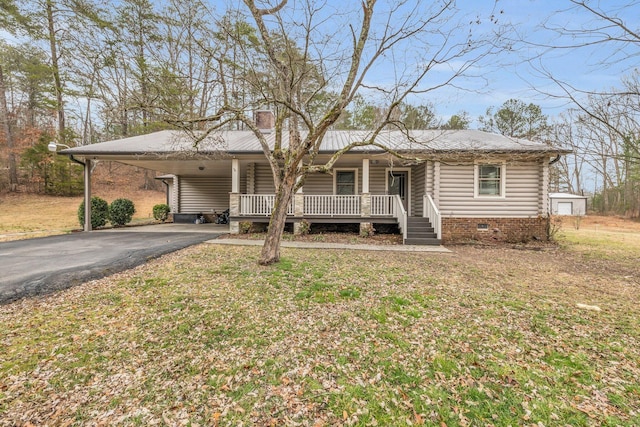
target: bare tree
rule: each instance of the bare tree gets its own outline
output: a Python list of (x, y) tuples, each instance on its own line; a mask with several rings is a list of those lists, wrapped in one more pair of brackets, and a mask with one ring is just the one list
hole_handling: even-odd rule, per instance
[[(238, 122), (255, 134), (271, 167), (276, 190), (275, 204), (259, 262), (264, 265), (279, 261), (281, 240), (291, 195), (302, 185), (307, 174), (320, 172), (329, 173), (340, 156), (354, 147), (371, 145), (393, 153), (393, 147), (382, 146), (375, 137), (391, 126), (406, 132), (406, 127), (398, 120), (400, 107), (411, 96), (424, 94), (450, 84), (495, 50), (501, 27), (491, 10), (486, 18), (474, 15), (472, 19), (462, 16), (452, 0), (437, 2), (364, 0), (353, 6), (344, 4), (338, 9), (328, 4), (309, 0), (289, 3), (283, 0), (274, 4), (266, 1), (244, 0), (244, 7), (237, 10), (255, 29), (255, 36), (234, 40), (234, 34), (226, 34), (239, 48), (237, 62), (225, 57), (217, 59), (217, 83), (220, 89), (221, 105), (215, 112), (195, 120), (173, 118), (171, 122), (191, 130), (195, 122), (208, 123), (207, 132), (193, 135), (199, 141), (212, 132)], [(365, 137), (346, 146), (324, 162), (318, 156), (324, 136), (360, 95), (380, 105), (379, 116)], [(275, 112), (275, 145), (271, 147), (250, 114), (251, 110), (269, 108)], [(238, 97), (234, 87), (239, 80), (250, 96)], [(392, 73), (381, 72), (381, 64)], [(489, 35), (480, 33), (489, 26)]]

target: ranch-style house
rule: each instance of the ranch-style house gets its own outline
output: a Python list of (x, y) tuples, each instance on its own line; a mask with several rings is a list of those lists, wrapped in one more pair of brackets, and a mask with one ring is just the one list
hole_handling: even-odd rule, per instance
[[(397, 224), (405, 244), (437, 244), (493, 236), (515, 239), (546, 239), (548, 231), (548, 193), (550, 164), (567, 151), (548, 145), (475, 130), (411, 130), (410, 137), (399, 131), (384, 131), (376, 141), (402, 154), (405, 159), (399, 159), (374, 146), (355, 147), (341, 156), (329, 174), (309, 174), (289, 205), (287, 221), (296, 227), (304, 220), (310, 224), (329, 223), (351, 223), (374, 228), (379, 224)], [(271, 170), (256, 136), (250, 131), (223, 131), (213, 134), (194, 147), (193, 140), (180, 131), (164, 131), (62, 150), (60, 154), (68, 155), (85, 165), (85, 199), (90, 200), (90, 171), (92, 163), (100, 160), (121, 162), (159, 172), (167, 186), (169, 204), (175, 221), (192, 221), (199, 213), (212, 220), (214, 215), (230, 209), (230, 233), (238, 233), (240, 222), (268, 222), (275, 197), (275, 190)], [(348, 144), (368, 137), (366, 131), (328, 131), (315, 163), (321, 162)], [(265, 128), (262, 133), (272, 145), (276, 134)]]

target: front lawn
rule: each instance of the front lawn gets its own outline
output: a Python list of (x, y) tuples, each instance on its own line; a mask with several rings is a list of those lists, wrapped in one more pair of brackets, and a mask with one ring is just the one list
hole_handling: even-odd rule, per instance
[(325, 425), (569, 425), (573, 426), (640, 425), (640, 286), (639, 247), (624, 244), (621, 259), (611, 255), (616, 248), (597, 251), (598, 241), (583, 241), (568, 232), (558, 250), (522, 250), (499, 247), (453, 247), (454, 254), (370, 252), (283, 249), (283, 261), (272, 267), (258, 267), (259, 248), (201, 245), (155, 260), (141, 267), (40, 299), (26, 300), (0, 307), (0, 426), (27, 425)]

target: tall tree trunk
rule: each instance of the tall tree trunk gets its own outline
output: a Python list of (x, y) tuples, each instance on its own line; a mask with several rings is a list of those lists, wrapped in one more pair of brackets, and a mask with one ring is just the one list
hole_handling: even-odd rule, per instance
[(276, 194), (275, 205), (271, 216), (267, 234), (261, 253), (259, 264), (264, 265), (269, 265), (280, 261), (280, 244), (286, 222), (287, 212), (293, 193), (296, 183), (296, 176), (286, 176), (282, 181)]
[(46, 0), (46, 7), (48, 26), (48, 37), (50, 46), (53, 76), (54, 78), (55, 90), (57, 106), (58, 126), (58, 134), (59, 142), (65, 143), (65, 119), (63, 99), (63, 89), (60, 75), (55, 32), (52, 0)]
[(13, 137), (11, 130), (9, 115), (6, 96), (6, 87), (2, 67), (0, 64), (0, 118), (2, 122), (2, 128), (6, 138), (8, 155), (9, 181), (9, 190), (14, 193), (17, 189), (18, 183), (16, 156), (15, 158)]

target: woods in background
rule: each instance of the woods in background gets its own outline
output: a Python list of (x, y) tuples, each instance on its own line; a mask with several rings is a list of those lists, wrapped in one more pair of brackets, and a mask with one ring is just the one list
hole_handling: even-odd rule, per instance
[[(239, 8), (221, 11), (195, 0), (171, 0), (161, 3), (144, 0), (124, 0), (113, 5), (94, 0), (0, 0), (0, 28), (12, 36), (0, 44), (0, 191), (24, 191), (63, 195), (78, 194), (82, 188), (81, 169), (64, 157), (53, 155), (46, 150), (50, 141), (73, 146), (137, 135), (188, 123), (196, 131), (228, 104), (248, 107), (260, 104), (265, 81), (277, 86), (274, 70), (251, 63), (248, 58), (266, 54), (257, 29)], [(548, 142), (574, 151), (555, 164), (551, 190), (591, 194), (593, 210), (640, 217), (640, 145), (639, 122), (640, 75), (636, 69), (622, 80), (620, 87), (574, 99), (575, 105), (551, 120), (538, 105), (511, 98), (500, 106), (491, 106), (477, 122), (480, 129), (515, 137)], [(465, 110), (444, 119), (438, 115), (436, 103), (424, 97), (424, 102), (399, 102), (392, 118), (410, 129), (469, 129), (473, 121)], [(332, 126), (336, 129), (369, 129), (387, 119), (388, 104), (358, 95)], [(302, 73), (309, 82), (328, 82), (331, 70), (321, 58), (310, 61), (301, 57), (299, 63), (309, 67)], [(337, 96), (328, 89), (303, 95), (313, 100), (306, 107), (320, 116)], [(300, 41), (281, 36), (272, 38), (292, 58), (304, 51)], [(242, 123), (229, 121), (227, 128), (242, 128)], [(633, 32), (628, 33), (631, 43), (639, 43)], [(153, 177), (148, 175), (143, 185), (152, 185)]]

